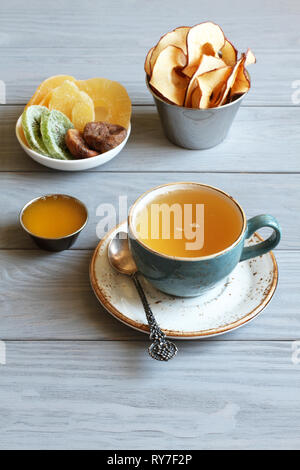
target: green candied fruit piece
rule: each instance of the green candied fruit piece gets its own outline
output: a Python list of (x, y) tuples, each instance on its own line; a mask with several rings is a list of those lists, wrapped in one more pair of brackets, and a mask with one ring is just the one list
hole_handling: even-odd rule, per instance
[(71, 121), (64, 114), (57, 110), (53, 110), (46, 114), (43, 115), (41, 121), (41, 132), (44, 144), (45, 145), (50, 156), (56, 159), (67, 160), (72, 159), (73, 157), (66, 146), (65, 139), (66, 132), (70, 129), (74, 127)]
[(43, 141), (40, 128), (42, 116), (48, 115), (49, 111), (45, 106), (31, 105), (23, 112), (21, 121), (23, 130), (27, 141), (31, 149), (43, 155), (47, 155), (48, 153), (47, 149)]

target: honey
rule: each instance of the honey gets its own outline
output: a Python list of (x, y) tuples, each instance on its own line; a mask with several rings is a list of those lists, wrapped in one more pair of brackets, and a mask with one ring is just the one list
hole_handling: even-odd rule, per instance
[(50, 195), (38, 199), (26, 207), (22, 215), (22, 223), (29, 232), (39, 237), (55, 239), (67, 236), (72, 234), (81, 228), (84, 224), (87, 218), (87, 212), (84, 206), (76, 199), (65, 195)]

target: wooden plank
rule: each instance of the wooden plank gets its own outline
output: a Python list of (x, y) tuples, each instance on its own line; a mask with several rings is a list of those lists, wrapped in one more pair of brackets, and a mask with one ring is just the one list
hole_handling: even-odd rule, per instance
[[(110, 163), (84, 175), (53, 172), (34, 163), (21, 151), (14, 137), (14, 124), (22, 106), (0, 106), (0, 195), (1, 199), (0, 260), (0, 340), (7, 340), (7, 364), (0, 366), (0, 449), (31, 449), (153, 448), (158, 449), (300, 449), (299, 366), (292, 363), (292, 340), (299, 340), (299, 251), (284, 251), (299, 248), (299, 226), (295, 214), (299, 214), (299, 174), (236, 174), (241, 173), (299, 173), (299, 108), (292, 103), (292, 82), (299, 79), (299, 35), (300, 3), (296, 0), (264, 2), (254, 0), (246, 5), (234, 0), (216, 0), (206, 3), (187, 0), (184, 10), (180, 0), (146, 2), (107, 0), (101, 2), (70, 0), (53, 5), (49, 0), (10, 0), (0, 10), (0, 79), (6, 83), (8, 104), (25, 103), (40, 81), (52, 74), (69, 73), (78, 77), (105, 76), (122, 82), (127, 88), (134, 104), (144, 105), (134, 109), (132, 136), (124, 152)], [(100, 203), (117, 203), (118, 195), (127, 195), (129, 204), (146, 189), (173, 180), (203, 181), (225, 189), (241, 202), (249, 216), (268, 211), (277, 216), (284, 228), (283, 241), (276, 253), (279, 263), (279, 288), (265, 313), (250, 324), (229, 335), (202, 342), (179, 342), (179, 356), (167, 365), (153, 362), (146, 354), (147, 338), (114, 321), (98, 304), (89, 286), (88, 267), (92, 251), (98, 241), (96, 209)], [(250, 46), (257, 55), (258, 63), (250, 69), (253, 88), (245, 100), (227, 141), (219, 147), (203, 152), (188, 152), (173, 146), (163, 137), (156, 112), (144, 82), (143, 62), (146, 52), (163, 33), (178, 25), (178, 10), (182, 25), (210, 19), (221, 24), (231, 40), (242, 50)], [(86, 202), (90, 212), (89, 224), (72, 250), (56, 254), (39, 251), (22, 232), (18, 224), (18, 211), (31, 197), (50, 192), (66, 192), (77, 196)]]
[[(300, 107), (290, 108), (286, 107), (264, 108), (259, 107), (251, 108), (241, 108), (238, 114), (227, 139), (220, 145), (212, 149), (201, 151), (193, 151), (180, 148), (175, 146), (168, 141), (163, 134), (155, 106), (139, 106), (133, 108), (132, 127), (132, 133), (128, 143), (122, 153), (110, 162), (92, 171), (197, 171), (258, 172), (300, 172), (299, 145), (298, 131), (300, 127)], [(32, 161), (19, 146), (15, 136), (15, 124), (23, 108), (19, 106), (1, 106), (0, 111), (0, 136), (1, 140), (0, 159), (0, 171), (52, 171)]]
[[(113, 319), (98, 303), (90, 287), (88, 269), (92, 252), (78, 250), (52, 254), (28, 250), (0, 251), (1, 272), (0, 277), (0, 339), (11, 340), (19, 339), (50, 340), (125, 340), (136, 339), (147, 343), (147, 337), (127, 327)], [(276, 256), (279, 264), (279, 285), (272, 301), (267, 307), (265, 312), (252, 322), (230, 334), (214, 338), (211, 340), (289, 340), (298, 339), (299, 333), (300, 298), (300, 252), (279, 251)], [(180, 350), (183, 344), (179, 343)]]
[[(75, 248), (94, 249), (98, 241), (104, 233), (99, 224), (108, 213), (96, 212), (100, 204), (112, 204), (111, 210), (116, 211), (116, 218), (113, 211), (110, 221), (114, 224), (120, 217), (121, 221), (125, 220), (127, 215), (127, 209), (141, 193), (152, 187), (173, 181), (195, 181), (207, 183), (221, 188), (236, 198), (244, 208), (248, 217), (263, 213), (269, 213), (277, 217), (284, 228), (283, 238), (279, 248), (286, 249), (299, 249), (300, 245), (299, 234), (299, 227), (294, 215), (300, 213), (300, 175), (287, 175), (259, 174), (255, 175), (241, 174), (175, 173), (98, 173), (88, 172), (83, 174), (79, 173), (50, 172), (46, 173), (16, 173), (0, 173), (0, 193), (2, 209), (0, 239), (0, 249), (25, 248), (35, 248), (33, 242), (22, 230), (18, 221), (18, 214), (24, 204), (33, 198), (44, 194), (55, 193), (63, 193), (73, 195), (79, 198), (87, 205), (89, 212), (89, 223), (76, 241)], [(123, 208), (119, 211), (119, 196), (123, 196)]]
[(300, 443), (300, 381), (299, 366), (292, 364), (290, 342), (183, 343), (181, 353), (167, 365), (153, 361), (146, 355), (144, 343), (138, 342), (7, 342), (7, 364), (1, 367), (0, 407), (1, 419), (0, 449), (130, 449), (300, 449)]
[(279, 51), (284, 46), (296, 48), (299, 44), (297, 29), (300, 12), (299, 2), (295, 0), (286, 0), (283, 8), (281, 1), (263, 2), (255, 0), (247, 4), (233, 0), (229, 0), (225, 3), (220, 0), (212, 0), (210, 4), (200, 4), (192, 0), (188, 0), (183, 9), (182, 0), (172, 0), (172, 4), (158, 0), (138, 3), (134, 0), (126, 1), (126, 9), (120, 0), (103, 0), (98, 4), (91, 0), (85, 0), (84, 8), (80, 0), (67, 0), (54, 8), (50, 0), (30, 0), (25, 3), (20, 0), (12, 0), (2, 6), (0, 23), (1, 29), (1, 47), (22, 47), (26, 45), (31, 48), (44, 47), (76, 48), (105, 49), (118, 45), (118, 52), (123, 45), (133, 53), (139, 48), (152, 46), (166, 32), (180, 25), (192, 25), (198, 22), (211, 20), (220, 24), (225, 33), (234, 44), (242, 48), (271, 46), (274, 51), (277, 43)]
[[(71, 49), (62, 47), (48, 49), (42, 48), (31, 49), (23, 45), (21, 57), (19, 48), (1, 48), (0, 63), (1, 74), (0, 79), (6, 83), (8, 104), (22, 104), (27, 102), (40, 82), (51, 75), (66, 74), (72, 75), (79, 79), (101, 76), (119, 81), (126, 87), (133, 103), (139, 105), (153, 103), (152, 97), (145, 85), (144, 63), (147, 47), (137, 49), (136, 43), (129, 50), (125, 40), (120, 47), (118, 43), (108, 45), (100, 49)], [(292, 83), (299, 78), (300, 58), (296, 50), (289, 48), (280, 49), (277, 38), (272, 49), (254, 49), (257, 56), (258, 62), (249, 68), (252, 82), (252, 89), (243, 102), (241, 106), (254, 105), (282, 105), (293, 106), (292, 97), (293, 92)], [(117, 56), (116, 60), (112, 60), (113, 56)], [(280, 66), (277, 64), (280, 59)], [(102, 42), (102, 37), (98, 40)], [(249, 41), (250, 45), (254, 41)]]
[(258, 62), (250, 71), (253, 81), (253, 91), (246, 100), (250, 104), (280, 104), (291, 105), (291, 82), (298, 79), (299, 61), (299, 38), (297, 34), (300, 15), (300, 9), (298, 0), (288, 0), (283, 8), (280, 0), (265, 3), (258, 0), (245, 4), (231, 0), (225, 3), (221, 0), (215, 0), (206, 4), (189, 0), (186, 8), (182, 8), (182, 1), (162, 2), (155, 0), (148, 2), (139, 2), (138, 9), (135, 0), (127, 1), (126, 8), (118, 1), (105, 0), (96, 3), (92, 0), (88, 0), (83, 8), (81, 3), (68, 0), (54, 8), (51, 1), (30, 0), (25, 3), (20, 0), (15, 0), (2, 7), (0, 22), (0, 42), (1, 52), (0, 59), (1, 79), (6, 82), (8, 93), (7, 98), (9, 103), (25, 103), (40, 81), (53, 74), (70, 73), (81, 78), (93, 76), (103, 76), (122, 81), (129, 91), (134, 103), (142, 104), (152, 102), (144, 84), (143, 65), (146, 53), (159, 39), (161, 35), (179, 25), (178, 12), (180, 10), (180, 23), (189, 25), (211, 19), (222, 26), (226, 34), (242, 52), (250, 47), (257, 53)]

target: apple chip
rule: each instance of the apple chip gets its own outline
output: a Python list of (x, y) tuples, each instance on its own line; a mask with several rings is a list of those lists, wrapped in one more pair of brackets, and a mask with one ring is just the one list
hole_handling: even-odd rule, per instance
[(246, 56), (244, 56), (241, 61), (235, 80), (231, 88), (230, 93), (230, 97), (231, 99), (236, 95), (244, 94), (245, 93), (249, 90), (250, 86), (250, 81), (247, 74), (245, 67), (246, 60)]
[(185, 26), (179, 27), (162, 36), (156, 45), (150, 49), (146, 57), (144, 67), (150, 87), (156, 96), (167, 103), (185, 107), (203, 109), (216, 107), (228, 104), (247, 92), (250, 88), (250, 79), (246, 67), (256, 62), (255, 56), (250, 49), (240, 54), (234, 45), (224, 34), (221, 28), (215, 23), (208, 21), (191, 27)]
[(236, 64), (231, 76), (228, 81), (227, 85), (226, 90), (222, 99), (221, 104), (224, 104), (229, 97), (231, 101), (235, 96), (243, 94), (247, 92), (250, 88), (250, 80), (246, 70), (245, 66), (255, 63), (256, 59), (252, 51), (249, 48), (246, 53), (247, 54), (242, 54), (242, 56)]
[(151, 76), (150, 85), (162, 95), (165, 98), (171, 102), (180, 106), (183, 105), (188, 83), (188, 78), (182, 74), (182, 69), (186, 64), (186, 57), (183, 51), (176, 46), (170, 45), (161, 51), (155, 63)]
[(188, 86), (185, 98), (185, 106), (191, 107), (191, 96), (197, 84), (197, 79), (196, 81), (196, 77), (207, 72), (213, 70), (226, 66), (225, 62), (221, 59), (213, 56), (208, 56), (204, 54), (200, 60), (200, 64), (191, 79)]
[(221, 100), (220, 105), (225, 104), (229, 96), (231, 90), (234, 84), (239, 73), (241, 68), (244, 68), (245, 56), (242, 56), (242, 58), (238, 60), (232, 71), (232, 72), (227, 81), (226, 88), (224, 92), (223, 96)]
[(198, 81), (196, 81), (195, 88), (192, 93), (191, 96), (191, 107), (194, 108), (200, 108), (201, 92)]
[(149, 76), (151, 75), (151, 71), (150, 60), (152, 53), (154, 49), (154, 47), (152, 47), (149, 51), (147, 55), (145, 60), (144, 69), (147, 75)]
[(256, 63), (256, 58), (252, 51), (250, 50), (252, 49), (249, 49), (246, 51), (246, 55), (245, 66), (251, 65), (255, 63)]
[(175, 46), (181, 49), (185, 55), (187, 51), (186, 41), (187, 35), (190, 29), (189, 27), (179, 27), (161, 37), (161, 38), (155, 47), (151, 55), (150, 60), (150, 71), (152, 71), (158, 57), (162, 50), (163, 50), (170, 45)]
[(188, 62), (183, 71), (187, 76), (192, 77), (198, 67), (202, 54), (218, 56), (218, 53), (224, 45), (225, 41), (224, 33), (219, 26), (211, 22), (205, 22), (192, 27), (187, 34), (187, 46)]
[(201, 91), (201, 97), (200, 101), (199, 108), (204, 109), (217, 106), (221, 100), (225, 89), (228, 78), (232, 71), (232, 67), (228, 66), (219, 69), (213, 70), (205, 73), (197, 77), (198, 84)]
[(237, 60), (237, 51), (231, 42), (226, 39), (223, 47), (220, 52), (221, 52), (221, 56), (222, 60), (227, 64), (225, 65), (233, 66), (236, 64)]

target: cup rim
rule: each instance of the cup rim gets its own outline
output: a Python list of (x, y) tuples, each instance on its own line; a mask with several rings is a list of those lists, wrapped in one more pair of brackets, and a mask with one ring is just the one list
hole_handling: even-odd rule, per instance
[[(247, 225), (247, 221), (245, 213), (243, 209), (239, 203), (230, 195), (221, 189), (214, 186), (208, 184), (189, 181), (182, 181), (178, 182), (175, 182), (163, 184), (150, 189), (142, 194), (132, 205), (129, 210), (128, 217), (128, 225), (129, 229), (137, 243), (147, 250), (160, 257), (171, 260), (186, 261), (194, 262), (204, 260), (213, 259), (222, 255), (229, 251), (241, 241), (245, 233)], [(188, 185), (186, 184), (210, 188), (224, 195), (232, 201), (233, 201), (240, 211), (243, 221), (240, 235), (238, 237), (231, 245), (220, 251), (209, 255), (197, 257), (185, 257), (173, 256), (161, 253), (153, 249), (146, 245), (143, 241), (138, 238), (133, 222), (134, 212), (137, 208), (137, 207), (146, 196), (152, 192), (164, 187), (179, 185)]]
[[(69, 238), (81, 232), (86, 225), (88, 221), (89, 217), (88, 210), (86, 206), (82, 201), (75, 197), (67, 194), (59, 193), (50, 193), (34, 198), (25, 204), (21, 210), (19, 214), (19, 221), (21, 226), (27, 233), (33, 237), (43, 240), (57, 241)], [(54, 196), (63, 196), (77, 201), (85, 210), (86, 214), (86, 218), (84, 224), (78, 229), (70, 234), (60, 237), (44, 237), (37, 235), (29, 230), (27, 228), (24, 224), (22, 218), (24, 211), (31, 205), (38, 200), (43, 198), (50, 197)]]
[[(221, 106), (216, 106), (216, 107), (201, 109), (203, 108), (193, 108), (182, 106), (167, 102), (157, 95), (152, 89), (149, 83), (149, 79), (147, 74), (146, 73), (145, 78), (146, 84), (148, 89), (155, 99), (171, 107), (180, 108), (180, 109), (189, 110), (192, 112), (200, 112), (212, 110), (217, 110), (226, 108), (231, 106), (243, 100), (243, 99), (249, 92), (251, 87), (237, 99), (229, 103), (225, 104)], [(250, 83), (251, 85), (251, 80), (248, 72), (247, 70), (247, 74), (249, 78)]]

